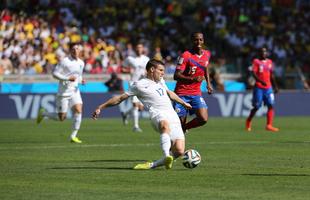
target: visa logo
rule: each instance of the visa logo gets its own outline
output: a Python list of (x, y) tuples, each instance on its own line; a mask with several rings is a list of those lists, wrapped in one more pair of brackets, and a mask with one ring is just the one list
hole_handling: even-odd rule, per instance
[[(213, 94), (213, 95), (217, 100), (220, 108), (221, 114), (221, 116), (226, 117), (232, 117), (230, 116), (237, 117), (246, 117), (249, 115), (250, 111), (252, 108), (252, 95), (250, 92), (249, 94), (245, 93), (229, 93), (227, 94)], [(267, 111), (267, 107), (263, 106), (257, 111), (256, 116), (263, 116)]]

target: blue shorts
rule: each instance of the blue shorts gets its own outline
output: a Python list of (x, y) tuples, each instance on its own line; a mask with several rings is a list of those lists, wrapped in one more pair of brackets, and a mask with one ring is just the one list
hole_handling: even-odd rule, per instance
[(253, 107), (257, 108), (258, 109), (262, 106), (262, 102), (264, 102), (265, 105), (270, 106), (274, 105), (274, 96), (272, 88), (264, 89), (255, 87), (253, 91), (253, 96), (252, 103)]
[(195, 113), (196, 110), (201, 108), (205, 108), (207, 109), (208, 107), (205, 101), (202, 97), (203, 96), (196, 95), (198, 96), (191, 96), (188, 95), (184, 96), (179, 96), (182, 100), (188, 103), (192, 106), (192, 109), (190, 110), (188, 110), (185, 108), (180, 104), (176, 102), (174, 102), (174, 106), (175, 110), (177, 113), (179, 117), (185, 117), (187, 114), (188, 113), (191, 115)]

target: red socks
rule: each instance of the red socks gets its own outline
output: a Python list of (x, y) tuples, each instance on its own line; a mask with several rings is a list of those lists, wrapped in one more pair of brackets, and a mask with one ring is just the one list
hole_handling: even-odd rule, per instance
[(269, 108), (267, 112), (267, 125), (272, 125), (273, 121), (274, 112), (273, 108)]

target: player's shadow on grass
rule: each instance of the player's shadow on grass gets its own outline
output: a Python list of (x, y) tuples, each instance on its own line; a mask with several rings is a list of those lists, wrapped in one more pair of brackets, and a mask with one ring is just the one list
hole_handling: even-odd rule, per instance
[[(67, 166), (69, 167), (57, 167), (49, 168), (47, 169), (58, 170), (88, 170), (95, 169), (112, 170), (131, 170), (134, 168), (132, 167), (109, 167), (99, 166), (101, 167), (93, 166), (79, 166), (75, 167), (74, 165), (73, 167)], [(115, 160), (109, 159), (105, 160), (86, 160), (76, 161), (78, 162), (82, 162), (101, 163), (133, 163), (144, 162), (147, 160), (138, 160), (134, 159), (130, 160), (128, 159), (126, 160), (122, 159), (118, 160), (114, 159)]]
[(96, 167), (86, 166), (84, 167), (59, 167), (47, 168), (50, 170), (92, 170), (92, 169), (96, 170), (100, 169), (101, 170), (133, 170), (133, 168), (131, 167)]
[(103, 162), (103, 163), (105, 162), (110, 163), (114, 163), (114, 162), (118, 163), (127, 162), (146, 162), (146, 160), (86, 160), (81, 162)]
[[(47, 168), (47, 170), (127, 170), (134, 170), (133, 167), (96, 167), (87, 166), (83, 167), (59, 167)], [(165, 170), (164, 168), (156, 168), (149, 171), (160, 171)], [(185, 169), (174, 169), (174, 171), (188, 171), (190, 170), (183, 168)], [(135, 171), (137, 171), (136, 169)]]
[(306, 176), (310, 176), (310, 174), (284, 174), (272, 173), (266, 174), (268, 173), (261, 174), (257, 174), (251, 173), (253, 174), (249, 173), (251, 174), (242, 174), (240, 175), (247, 176), (268, 176), (266, 177), (271, 176), (281, 176), (285, 177), (286, 176), (299, 177)]

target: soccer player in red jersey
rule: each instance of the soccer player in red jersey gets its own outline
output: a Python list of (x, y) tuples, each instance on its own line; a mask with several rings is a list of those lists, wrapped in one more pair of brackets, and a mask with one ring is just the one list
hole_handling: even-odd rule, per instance
[(273, 86), (275, 94), (279, 91), (273, 75), (273, 65), (272, 60), (267, 58), (268, 53), (266, 48), (261, 48), (259, 52), (259, 58), (254, 59), (252, 65), (252, 74), (256, 81), (255, 86), (253, 92), (253, 96), (252, 103), (253, 107), (246, 121), (246, 130), (251, 132), (251, 121), (258, 109), (262, 106), (262, 101), (268, 107), (267, 116), (267, 121), (266, 130), (276, 132), (280, 130), (272, 125), (274, 113), (273, 104), (274, 106), (274, 99)]
[[(181, 104), (175, 103), (175, 109), (181, 121), (183, 130), (185, 131), (190, 129), (204, 125), (208, 119), (208, 107), (203, 98), (201, 92), (201, 82), (205, 79), (207, 83), (207, 89), (209, 94), (213, 93), (213, 89), (210, 82), (208, 66), (210, 57), (211, 55), (210, 51), (203, 49), (204, 43), (204, 38), (203, 33), (199, 32), (194, 32), (191, 36), (193, 48), (190, 50), (184, 52), (178, 59), (176, 70), (173, 78), (177, 81), (176, 85), (175, 92), (182, 100), (192, 105), (190, 106), (194, 109), (187, 111)], [(189, 115), (196, 114), (196, 118), (187, 123), (187, 115), (189, 111)]]

